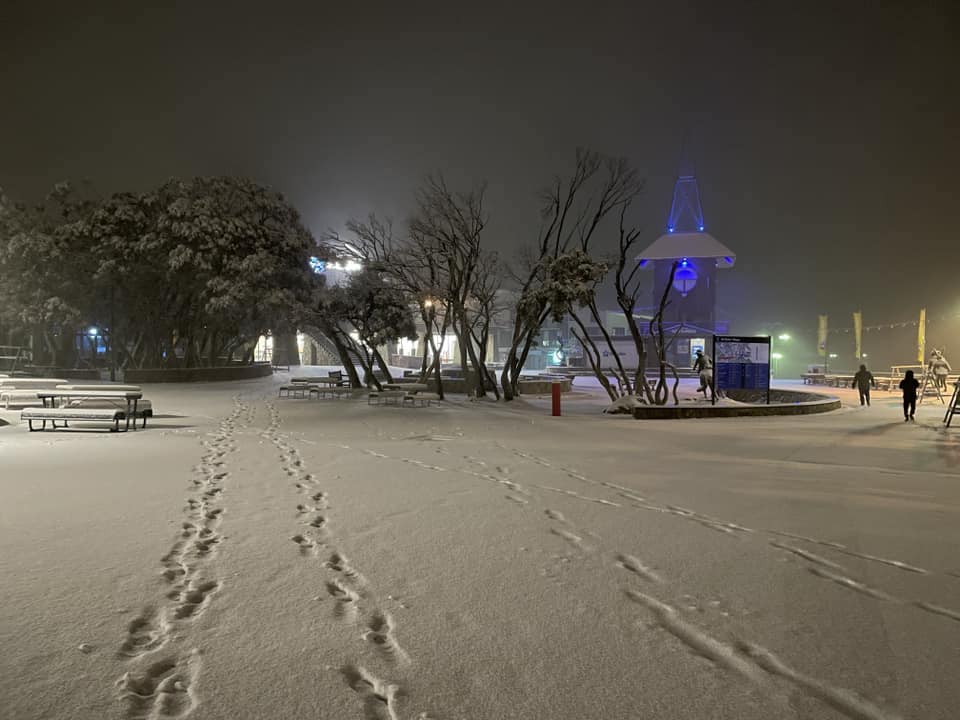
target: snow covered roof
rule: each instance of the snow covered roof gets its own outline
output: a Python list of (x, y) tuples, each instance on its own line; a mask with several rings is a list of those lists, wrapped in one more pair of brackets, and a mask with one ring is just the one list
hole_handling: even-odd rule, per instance
[(685, 258), (713, 258), (717, 260), (717, 268), (728, 268), (733, 266), (736, 258), (736, 254), (708, 233), (700, 232), (675, 232), (665, 234), (660, 237), (636, 258), (642, 267), (650, 261)]

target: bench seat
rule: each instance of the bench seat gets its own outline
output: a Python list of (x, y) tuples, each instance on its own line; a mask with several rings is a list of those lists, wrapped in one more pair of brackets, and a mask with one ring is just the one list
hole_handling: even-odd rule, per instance
[[(133, 420), (134, 429), (136, 426), (136, 417), (128, 419), (125, 410), (116, 408), (44, 408), (26, 408), (21, 413), (21, 421), (26, 421), (31, 432), (35, 430), (33, 422), (41, 422), (41, 430), (46, 429), (47, 420), (51, 422), (53, 431), (57, 429), (57, 422), (62, 422), (65, 428), (69, 421), (98, 422), (106, 422), (114, 424), (110, 431), (115, 432), (119, 431), (119, 423), (125, 420), (125, 429), (129, 429), (129, 419)], [(147, 421), (144, 416), (144, 427)]]
[[(115, 400), (106, 398), (90, 398), (86, 399), (79, 399), (71, 401), (68, 408), (115, 409), (126, 410), (127, 404), (126, 400), (122, 399)], [(153, 417), (152, 402), (149, 400), (142, 399), (137, 402), (137, 417)]]

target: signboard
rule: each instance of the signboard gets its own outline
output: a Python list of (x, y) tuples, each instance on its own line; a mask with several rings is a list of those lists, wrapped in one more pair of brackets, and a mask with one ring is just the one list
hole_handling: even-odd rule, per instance
[(704, 338), (691, 338), (688, 350), (692, 363), (695, 359), (697, 351), (705, 352), (706, 348), (706, 343)]
[(761, 390), (766, 392), (769, 404), (770, 376), (770, 336), (750, 337), (715, 335), (713, 346), (714, 381), (716, 390), (735, 389)]

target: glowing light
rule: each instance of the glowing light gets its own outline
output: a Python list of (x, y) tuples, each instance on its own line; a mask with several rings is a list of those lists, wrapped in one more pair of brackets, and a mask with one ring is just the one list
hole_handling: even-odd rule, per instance
[(788, 334), (785, 333), (778, 336), (778, 339), (782, 341), (789, 341), (792, 337)]
[(684, 298), (694, 288), (698, 280), (698, 276), (695, 270), (685, 258), (674, 274), (673, 286)]
[(88, 329), (88, 335), (92, 337), (96, 337), (99, 333), (98, 327), (92, 326)]
[(830, 353), (829, 356), (829, 358), (834, 359), (838, 357), (839, 356), (835, 353)]
[(364, 267), (358, 262), (353, 260), (349, 260), (344, 263), (335, 263), (329, 264), (330, 268), (347, 272), (359, 272)]
[(326, 267), (326, 262), (312, 255), (309, 259), (309, 263), (310, 267), (315, 274), (324, 274)]
[(699, 226), (699, 231), (702, 232), (704, 231), (704, 226), (702, 225)]
[(783, 355), (780, 353), (771, 353), (771, 357), (776, 360), (778, 360), (782, 359)]
[(642, 259), (639, 261), (639, 265), (641, 268), (646, 266), (649, 261), (646, 259)]

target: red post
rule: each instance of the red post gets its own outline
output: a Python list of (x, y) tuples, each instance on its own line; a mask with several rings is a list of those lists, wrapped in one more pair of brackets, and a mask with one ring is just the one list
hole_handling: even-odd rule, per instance
[(552, 382), (552, 416), (561, 416), (561, 382)]

